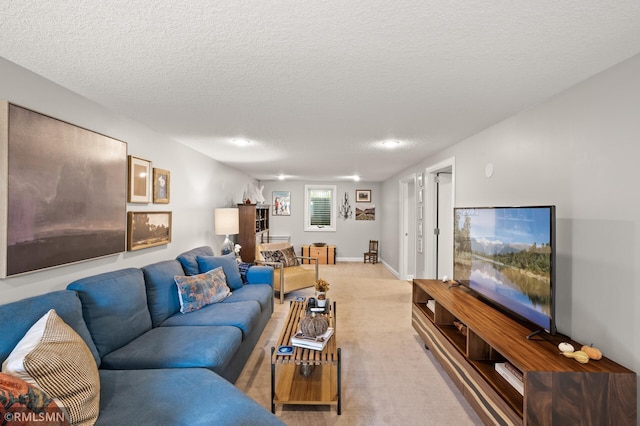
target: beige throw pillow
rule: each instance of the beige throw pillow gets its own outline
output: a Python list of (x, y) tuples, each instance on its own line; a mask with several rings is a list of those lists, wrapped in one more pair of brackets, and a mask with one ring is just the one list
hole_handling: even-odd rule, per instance
[(93, 425), (98, 418), (100, 390), (99, 374), (95, 360), (83, 339), (52, 310), (35, 323), (14, 349), (2, 365), (2, 371), (17, 377), (41, 389), (66, 411), (72, 424), (77, 425)]

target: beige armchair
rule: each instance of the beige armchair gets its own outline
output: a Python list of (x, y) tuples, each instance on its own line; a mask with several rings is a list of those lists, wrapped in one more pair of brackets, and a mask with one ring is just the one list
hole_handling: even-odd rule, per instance
[[(256, 263), (274, 266), (274, 291), (279, 292), (280, 303), (283, 303), (285, 294), (298, 289), (314, 286), (319, 277), (318, 264), (318, 258), (301, 256), (296, 255), (292, 245), (288, 242), (279, 242), (277, 243), (265, 243), (256, 245)], [(302, 265), (300, 259), (310, 260), (310, 264)], [(266, 256), (261, 253), (265, 252)]]

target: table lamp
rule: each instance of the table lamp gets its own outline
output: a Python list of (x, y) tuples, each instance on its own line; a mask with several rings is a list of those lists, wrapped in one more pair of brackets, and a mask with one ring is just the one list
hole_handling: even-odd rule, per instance
[(225, 239), (221, 248), (222, 255), (230, 253), (234, 251), (234, 244), (229, 240), (229, 235), (239, 233), (239, 208), (219, 208), (215, 210), (214, 226), (216, 235), (225, 235)]

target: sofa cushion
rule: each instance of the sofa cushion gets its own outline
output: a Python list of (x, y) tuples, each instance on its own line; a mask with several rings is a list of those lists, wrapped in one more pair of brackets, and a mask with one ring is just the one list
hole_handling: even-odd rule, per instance
[(72, 282), (67, 288), (78, 292), (82, 304), (83, 316), (101, 357), (123, 346), (142, 334), (151, 329), (151, 317), (147, 306), (146, 291), (142, 270), (133, 268), (129, 268), (96, 275)]
[(182, 265), (176, 260), (167, 260), (147, 265), (142, 268), (145, 282), (148, 306), (150, 313), (153, 326), (155, 327), (180, 310), (180, 304), (174, 276), (185, 274)]
[(58, 316), (81, 336), (93, 355), (97, 366), (100, 366), (100, 357), (84, 320), (80, 300), (76, 291), (61, 290), (23, 299), (15, 302), (0, 305), (0, 324), (4, 324), (0, 340), (0, 363), (4, 361), (30, 328), (34, 324), (51, 309), (55, 309)]
[(236, 290), (227, 298), (222, 303), (231, 303), (245, 301), (256, 301), (260, 304), (261, 312), (271, 308), (273, 296), (273, 289), (271, 285), (265, 284), (244, 285), (241, 289)]
[[(0, 417), (3, 421), (2, 424), (12, 425), (14, 422), (15, 414), (36, 419), (40, 416), (44, 416), (49, 419), (55, 420), (55, 425), (59, 425), (68, 426), (69, 424), (63, 412), (53, 399), (52, 399), (42, 390), (17, 377), (4, 373), (0, 373), (0, 401), (4, 403), (0, 407)], [(54, 421), (45, 423), (49, 426), (54, 426)]]
[(66, 408), (71, 424), (93, 424), (98, 417), (100, 390), (100, 383), (98, 370), (90, 350), (79, 335), (57, 315), (56, 310), (52, 309), (32, 326), (2, 365), (3, 372), (16, 376), (43, 390), (61, 407)]
[(205, 272), (220, 267), (222, 267), (226, 276), (228, 286), (232, 291), (241, 288), (243, 284), (235, 254), (231, 253), (223, 256), (197, 256), (196, 259), (200, 269), (200, 271)]
[(198, 310), (205, 306), (222, 301), (231, 294), (230, 290), (227, 284), (226, 277), (221, 266), (205, 273), (191, 276), (174, 276), (181, 306), (180, 312), (184, 314)]
[(242, 331), (236, 327), (204, 326), (183, 326), (181, 327), (157, 327), (140, 336), (128, 344), (110, 353), (103, 358), (102, 368), (115, 369), (177, 368), (196, 367), (205, 367), (220, 374), (233, 358), (239, 348), (242, 341)]
[(252, 332), (258, 323), (261, 311), (260, 304), (256, 301), (241, 301), (234, 303), (219, 303), (207, 306), (197, 311), (184, 315), (180, 313), (174, 315), (162, 323), (162, 326), (183, 326), (187, 325), (198, 326), (234, 326), (242, 330), (243, 335), (243, 339)]
[(181, 254), (176, 258), (181, 264), (183, 268), (186, 275), (195, 275), (201, 272), (199, 268), (197, 260), (196, 261), (197, 256), (214, 256), (213, 250), (207, 246), (202, 246), (185, 252)]
[(223, 426), (284, 425), (279, 419), (243, 393), (229, 382), (209, 370), (197, 368), (178, 369), (110, 370), (100, 369), (102, 392), (100, 403), (100, 416), (96, 424), (108, 426), (134, 424), (138, 426), (175, 425), (212, 425)]

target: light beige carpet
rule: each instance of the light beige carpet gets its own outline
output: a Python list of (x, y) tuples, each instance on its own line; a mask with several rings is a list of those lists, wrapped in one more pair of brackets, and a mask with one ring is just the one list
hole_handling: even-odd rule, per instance
[[(336, 265), (320, 265), (320, 277), (332, 284), (328, 296), (337, 302), (337, 316), (336, 325), (338, 344), (342, 349), (342, 414), (338, 416), (335, 406), (288, 406), (276, 405), (276, 415), (288, 425), (419, 425), (481, 425), (481, 421), (423, 344), (411, 325), (411, 286), (409, 282), (398, 280), (380, 264), (340, 263)], [(288, 294), (283, 305), (276, 301), (275, 312), (235, 385), (270, 411), (270, 349), (275, 345), (289, 308), (289, 301), (298, 296), (311, 296), (314, 292), (313, 287)]]

